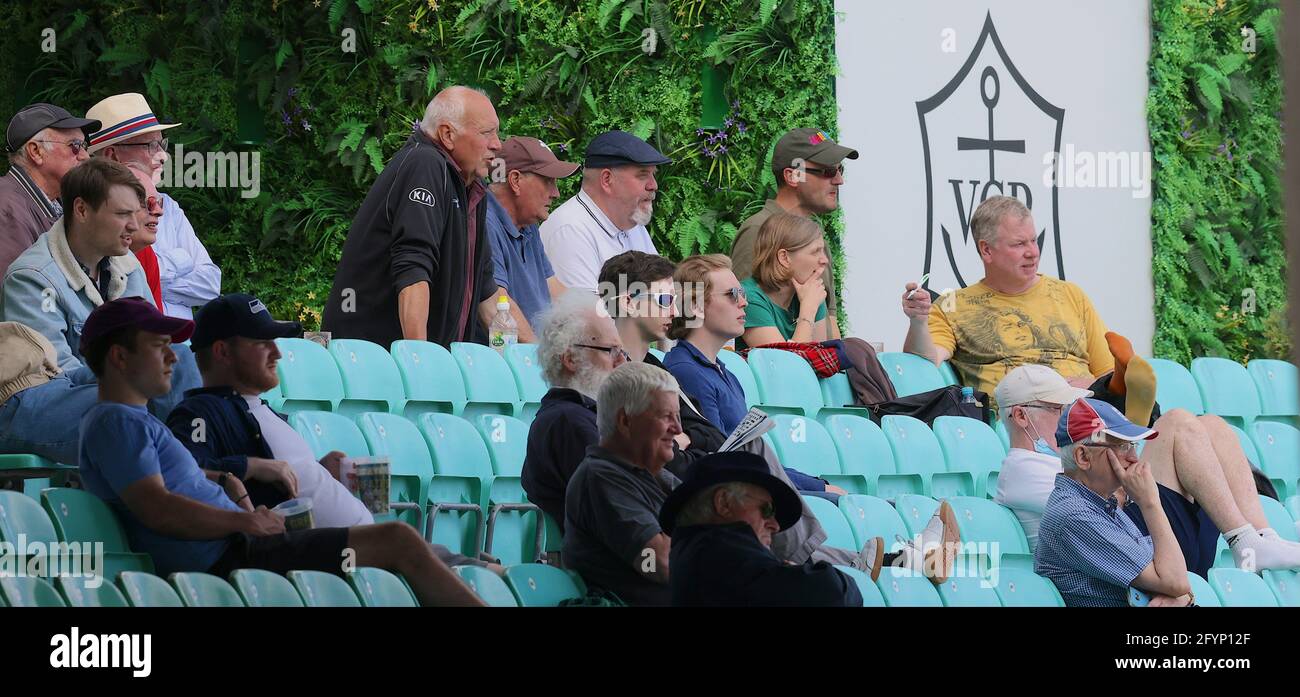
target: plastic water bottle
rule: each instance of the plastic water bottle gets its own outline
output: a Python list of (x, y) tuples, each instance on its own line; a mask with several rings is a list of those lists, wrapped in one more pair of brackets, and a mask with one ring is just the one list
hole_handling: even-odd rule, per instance
[(963, 404), (978, 404), (974, 396), (974, 392), (973, 387), (963, 387), (961, 391), (961, 398), (960, 402)]
[(492, 320), (489, 330), (489, 342), (491, 347), (503, 354), (508, 346), (517, 343), (518, 337), (517, 323), (511, 315), (508, 297), (503, 295), (498, 297), (497, 306), (497, 316)]

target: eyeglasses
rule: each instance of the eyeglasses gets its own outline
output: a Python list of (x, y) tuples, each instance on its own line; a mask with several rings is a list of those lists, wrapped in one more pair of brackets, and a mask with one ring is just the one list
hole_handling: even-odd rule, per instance
[(844, 170), (844, 166), (842, 164), (834, 168), (817, 168), (805, 167), (804, 171), (826, 179), (832, 179), (843, 174)]
[(1104, 443), (1090, 443), (1085, 447), (1103, 448), (1115, 451), (1117, 456), (1121, 456), (1136, 455), (1137, 451), (1137, 445), (1133, 442), (1125, 442), (1120, 444)]
[(723, 296), (728, 296), (733, 303), (738, 303), (747, 297), (747, 294), (744, 288), (738, 286), (717, 294)]
[(1059, 412), (1063, 409), (1063, 405), (1058, 405), (1035, 403), (1027, 403), (1018, 405), (1023, 408), (1031, 408), (1049, 411)]
[(81, 151), (87, 149), (87, 144), (85, 140), (60, 141), (46, 140), (36, 140), (36, 142), (67, 145), (71, 149), (74, 156), (80, 154)]
[(629, 361), (630, 357), (622, 347), (618, 346), (602, 346), (587, 344), (576, 344), (573, 346), (604, 352), (608, 354), (612, 360), (617, 360), (620, 356), (624, 362)]
[[(775, 510), (773, 502), (769, 501), (763, 501), (760, 505), (758, 510), (762, 518), (766, 520), (774, 519), (775, 515)], [(752, 494), (744, 493), (741, 495), (749, 499), (757, 500)]]
[(644, 296), (647, 297), (654, 303), (660, 307), (665, 309), (674, 305), (677, 296), (673, 293), (638, 293), (629, 295), (630, 299)]
[(160, 152), (165, 152), (168, 148), (168, 139), (160, 139), (144, 143), (118, 143), (113, 147), (148, 147), (150, 155)]

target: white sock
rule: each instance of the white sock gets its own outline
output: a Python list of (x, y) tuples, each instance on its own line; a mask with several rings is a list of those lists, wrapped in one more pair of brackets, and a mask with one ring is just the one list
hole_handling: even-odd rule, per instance
[(1282, 539), (1280, 535), (1271, 527), (1267, 527), (1258, 530), (1259, 533), (1264, 537), (1268, 539)]
[(1230, 548), (1234, 546), (1238, 541), (1251, 534), (1263, 531), (1257, 531), (1252, 524), (1247, 523), (1246, 525), (1240, 527), (1223, 533), (1224, 538), (1228, 541)]

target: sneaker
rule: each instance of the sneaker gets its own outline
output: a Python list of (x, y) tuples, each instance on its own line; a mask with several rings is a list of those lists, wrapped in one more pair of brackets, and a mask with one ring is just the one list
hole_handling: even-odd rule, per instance
[(944, 583), (951, 574), (956, 555), (960, 548), (960, 534), (955, 514), (948, 502), (943, 501), (921, 534), (921, 548), (924, 553), (924, 572), (936, 585)]
[(864, 568), (862, 570), (868, 573), (873, 582), (878, 580), (883, 565), (884, 553), (884, 542), (883, 537), (878, 536), (868, 541), (861, 551), (860, 558)]
[(1268, 569), (1300, 569), (1300, 545), (1293, 545), (1279, 538), (1273, 539), (1257, 531), (1240, 535), (1230, 542), (1230, 550), (1237, 568), (1255, 573)]

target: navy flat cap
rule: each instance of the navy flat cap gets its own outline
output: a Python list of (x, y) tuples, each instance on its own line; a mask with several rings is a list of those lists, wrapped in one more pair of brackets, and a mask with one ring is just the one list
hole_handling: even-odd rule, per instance
[(619, 130), (614, 130), (596, 136), (587, 147), (584, 167), (589, 168), (617, 167), (631, 165), (664, 165), (669, 164), (673, 161), (661, 153), (645, 141), (629, 133)]

